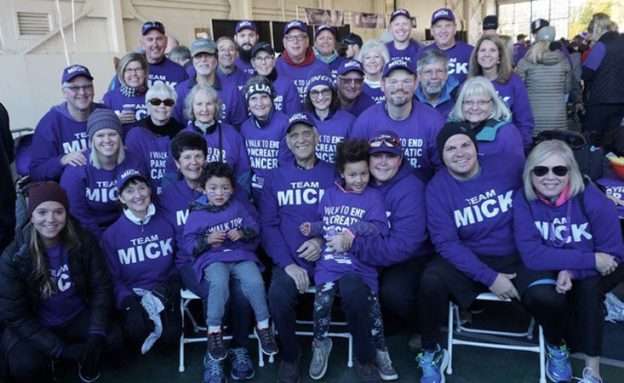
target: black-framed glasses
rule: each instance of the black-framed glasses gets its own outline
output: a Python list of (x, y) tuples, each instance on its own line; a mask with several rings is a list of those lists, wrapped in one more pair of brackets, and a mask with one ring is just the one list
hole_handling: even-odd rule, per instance
[(156, 106), (163, 104), (168, 107), (171, 107), (175, 105), (175, 101), (172, 99), (166, 99), (162, 100), (157, 98), (153, 98), (148, 101), (151, 105)]
[(383, 145), (387, 147), (395, 148), (400, 146), (401, 145), (400, 140), (395, 137), (388, 135), (381, 135), (376, 137), (375, 137), (369, 141), (369, 143), (370, 147), (375, 148), (381, 147)]
[(568, 167), (560, 165), (561, 166), (555, 166), (551, 168), (546, 166), (535, 166), (532, 170), (533, 174), (538, 177), (542, 177), (546, 175), (551, 171), (555, 175), (559, 177), (562, 177), (567, 175), (569, 170)]

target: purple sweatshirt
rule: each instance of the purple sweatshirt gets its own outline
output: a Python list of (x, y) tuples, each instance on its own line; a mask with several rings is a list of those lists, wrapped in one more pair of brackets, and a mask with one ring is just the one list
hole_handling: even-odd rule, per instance
[(274, 96), (273, 102), (275, 109), (282, 112), (288, 116), (291, 116), (303, 110), (303, 106), (297, 90), (292, 80), (286, 76), (277, 76), (276, 80), (272, 83), (276, 95)]
[(308, 113), (314, 123), (319, 134), (319, 143), (316, 147), (316, 154), (317, 158), (330, 163), (335, 163), (336, 147), (339, 142), (342, 142), (347, 135), (355, 119), (353, 115), (342, 110), (337, 110), (329, 115), (325, 120), (320, 120), (315, 112)]
[(370, 98), (373, 102), (375, 104), (383, 103), (385, 100), (385, 95), (381, 87), (371, 87), (368, 83), (364, 82), (362, 89), (362, 93)]
[(237, 90), (240, 92), (242, 88), (243, 88), (247, 81), (251, 76), (241, 70), (235, 66), (233, 71), (229, 74), (225, 74), (219, 67), (217, 70), (217, 75), (222, 83), (224, 84), (224, 87), (229, 87), (236, 86)]
[(49, 297), (41, 300), (40, 307), (38, 313), (39, 320), (42, 325), (47, 328), (62, 326), (82, 312), (87, 306), (75, 289), (69, 266), (69, 255), (66, 250), (61, 244), (53, 247), (46, 249), (46, 255), (49, 263), (48, 266), (53, 285), (57, 287), (58, 291), (54, 293)]
[(428, 255), (432, 253), (431, 245), (428, 241), (428, 234), (426, 230), (425, 186), (421, 180), (414, 175), (409, 165), (404, 162), (397, 173), (391, 180), (378, 185), (372, 180), (368, 187), (378, 190), (384, 199), (385, 214), (389, 222), (389, 230), (386, 235), (373, 237), (356, 237), (353, 244), (352, 249), (359, 259), (371, 265), (382, 267), (387, 267), (404, 262), (413, 257)]
[(235, 59), (235, 64), (238, 68), (238, 69), (247, 74), (251, 77), (255, 72), (255, 71), (253, 67), (249, 61), (245, 61), (239, 57)]
[(179, 84), (188, 78), (187, 74), (184, 68), (178, 64), (165, 57), (160, 63), (154, 64), (149, 64), (148, 87), (150, 87), (155, 81), (160, 80), (174, 88)]
[(288, 63), (280, 56), (276, 61), (275, 69), (277, 70), (278, 78), (283, 77), (290, 80), (297, 89), (301, 103), (303, 104), (305, 97), (305, 86), (308, 79), (314, 75), (323, 73), (326, 74), (331, 75), (330, 70), (328, 65), (317, 59), (308, 65), (304, 66), (293, 66)]
[(259, 205), (262, 229), (262, 241), (263, 247), (276, 265), (283, 268), (291, 264), (295, 264), (306, 269), (309, 274), (313, 272), (314, 264), (298, 257), (297, 250), (308, 238), (304, 237), (299, 230), (299, 226), (304, 222), (311, 222), (318, 219), (318, 204), (326, 189), (332, 186), (335, 178), (335, 169), (326, 162), (318, 161), (312, 169), (303, 169), (291, 161), (270, 172), (265, 179), (265, 185), (262, 191), (262, 199)]
[(130, 129), (139, 125), (141, 120), (147, 117), (147, 109), (145, 103), (145, 92), (141, 93), (131, 94), (119, 87), (116, 88), (107, 92), (103, 97), (103, 104), (114, 111), (119, 116), (122, 112), (125, 106), (134, 111), (136, 122), (124, 125), (124, 137)]
[(521, 185), (521, 167), (512, 168), (500, 166), (500, 160), (480, 161), (481, 168), (479, 174), (468, 180), (460, 181), (451, 176), (446, 167), (439, 170), (427, 186), (426, 195), (428, 230), (438, 253), (463, 273), (475, 281), (491, 287), (498, 273), (485, 264), (479, 257), (515, 257), (517, 253), (513, 240), (512, 205), (514, 191)]
[[(611, 174), (612, 175), (607, 175), (595, 181), (599, 185), (604, 189), (607, 196), (611, 196), (620, 200), (624, 200), (624, 181), (616, 176)], [(624, 217), (624, 206), (618, 205), (616, 208), (619, 217)]]
[(160, 211), (154, 210), (154, 215), (149, 214), (141, 223), (135, 222), (129, 217), (129, 212), (125, 211), (114, 224), (105, 231), (102, 238), (102, 245), (113, 282), (117, 307), (121, 309), (121, 304), (125, 298), (134, 295), (132, 288), (139, 288), (150, 290), (161, 284), (166, 283), (177, 272), (174, 265), (175, 259), (175, 229)]
[(413, 101), (412, 110), (407, 119), (399, 121), (392, 120), (385, 110), (385, 104), (378, 104), (371, 107), (355, 120), (348, 138), (361, 138), (369, 140), (384, 131), (390, 130), (395, 132), (401, 139), (401, 143), (404, 149), (404, 156), (413, 168), (417, 169), (417, 173), (428, 179), (435, 169), (441, 165), (436, 145), (437, 134), (445, 123), (440, 114), (428, 106)]
[(531, 107), (529, 102), (527, 90), (525, 85), (521, 78), (513, 72), (510, 78), (505, 84), (495, 81), (491, 81), (500, 96), (512, 112), (512, 120), (514, 124), (519, 130), (523, 139), (525, 149), (529, 148), (533, 140), (533, 131), (535, 123)]
[(375, 101), (367, 95), (362, 92), (351, 105), (347, 107), (345, 106), (341, 106), (340, 109), (349, 113), (356, 117), (360, 116), (366, 110), (373, 105), (376, 105)]
[(390, 61), (397, 59), (401, 59), (412, 62), (415, 64), (419, 55), (419, 53), (422, 48), (420, 44), (414, 40), (410, 39), (408, 47), (404, 49), (400, 50), (396, 48), (393, 41), (386, 43), (390, 58)]
[[(164, 188), (162, 194), (158, 196), (158, 208), (169, 222), (174, 226), (181, 238), (182, 231), (188, 218), (190, 205), (195, 200), (203, 195), (203, 192), (191, 189), (185, 180), (181, 179), (176, 182), (171, 184)], [(181, 242), (178, 243), (180, 246)]]
[[(207, 197), (204, 195), (194, 202), (183, 232), (182, 252), (187, 262), (191, 262), (198, 278), (202, 278), (204, 268), (212, 263), (219, 262), (229, 263), (247, 261), (259, 262), (255, 254), (259, 241), (259, 225), (255, 216), (243, 203), (234, 198), (230, 199), (226, 205), (220, 208), (215, 207), (208, 204)], [(218, 231), (226, 232), (237, 229), (243, 232), (243, 238), (236, 241), (226, 240), (218, 246), (211, 246), (206, 241), (207, 234)]]
[(603, 252), (614, 256), (620, 264), (624, 259), (624, 246), (618, 218), (612, 202), (605, 197), (597, 188), (589, 184), (582, 193), (572, 198), (560, 206), (549, 205), (539, 199), (528, 202), (521, 190), (514, 198), (514, 228), (516, 244), (526, 267), (530, 269), (552, 271), (569, 270), (579, 279), (599, 275), (595, 268), (595, 252)]
[[(442, 50), (447, 56), (449, 61), (448, 64), (448, 71), (449, 77), (454, 77), (460, 85), (466, 80), (468, 73), (470, 58), (474, 47), (462, 41), (456, 41), (455, 45), (449, 49)], [(423, 48), (420, 53), (419, 58), (425, 51), (435, 48), (441, 49), (434, 43)]]
[[(324, 194), (319, 205), (318, 216), (323, 222), (319, 232), (312, 231), (314, 235), (326, 236), (349, 229), (357, 237), (374, 237), (388, 234), (388, 223), (385, 213), (382, 194), (378, 191), (368, 187), (361, 193), (348, 192), (336, 183), (332, 187), (328, 188)], [(316, 285), (320, 285), (338, 280), (347, 273), (357, 273), (373, 292), (378, 292), (378, 279), (376, 268), (361, 261), (353, 250), (339, 253), (323, 245), (321, 256), (316, 263), (314, 279)]]
[[(236, 127), (240, 127), (247, 117), (247, 111), (246, 104), (241, 94), (238, 89), (237, 85), (232, 82), (223, 82), (220, 78), (220, 76), (216, 76), (213, 86), (217, 91), (221, 102), (221, 113), (220, 120)], [(176, 87), (177, 99), (174, 113), (175, 119), (185, 124), (189, 121), (184, 114), (185, 99), (192, 89), (197, 83), (196, 78), (190, 78), (181, 83)]]
[[(93, 166), (91, 162), (83, 166), (70, 166), (66, 167), (59, 184), (67, 193), (69, 201), (69, 210), (71, 214), (83, 227), (91, 232), (96, 238), (100, 238), (104, 230), (110, 225), (117, 220), (121, 212), (116, 183), (119, 174), (129, 169), (135, 169), (145, 174), (144, 164), (138, 159), (128, 152), (124, 161), (112, 170), (98, 169)], [(90, 154), (86, 151), (85, 155), (88, 159)]]
[(499, 121), (492, 119), (485, 121), (483, 125), (479, 127), (476, 136), (478, 143), (478, 151), (482, 158), (493, 157), (506, 164), (506, 166), (514, 168), (519, 167), (523, 167), (525, 159), (522, 138), (518, 129), (509, 121)]
[[(64, 167), (60, 161), (64, 155), (72, 152), (83, 151), (87, 149), (87, 144), (86, 121), (80, 122), (74, 120), (67, 110), (67, 104), (65, 103), (52, 107), (42, 118), (38, 123), (34, 133), (31, 149), (32, 160), (30, 166), (30, 176), (34, 181), (51, 180), (59, 180), (62, 174)], [(103, 104), (94, 104), (92, 108), (104, 108)]]

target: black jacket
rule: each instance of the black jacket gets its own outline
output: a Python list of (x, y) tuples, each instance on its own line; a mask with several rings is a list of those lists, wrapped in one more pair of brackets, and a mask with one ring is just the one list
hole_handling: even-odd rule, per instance
[[(33, 278), (33, 263), (28, 247), (31, 225), (25, 225), (22, 243), (13, 242), (0, 258), (0, 320), (6, 331), (5, 345), (10, 349), (19, 339), (26, 339), (32, 342), (38, 350), (53, 357), (59, 357), (64, 347), (64, 341), (42, 325), (37, 316), (41, 298), (40, 288)], [(76, 290), (83, 299), (90, 312), (91, 327), (101, 328), (107, 330), (111, 312), (113, 307), (112, 286), (111, 280), (97, 241), (93, 236), (75, 224), (81, 243), (79, 247), (69, 253), (69, 267)]]

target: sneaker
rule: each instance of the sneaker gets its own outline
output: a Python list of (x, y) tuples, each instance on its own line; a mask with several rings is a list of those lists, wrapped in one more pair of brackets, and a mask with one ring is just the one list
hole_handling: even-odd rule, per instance
[(372, 363), (366, 364), (362, 364), (355, 360), (355, 367), (357, 376), (358, 374), (359, 380), (363, 383), (380, 383), (381, 381), (378, 374), (376, 366)]
[(569, 353), (566, 346), (564, 345), (558, 347), (548, 344), (546, 346), (547, 351), (546, 360), (546, 374), (549, 380), (553, 382), (569, 382), (572, 378), (572, 370), (569, 358)]
[(299, 383), (301, 380), (300, 375), (300, 362), (299, 357), (295, 362), (291, 363), (282, 360), (280, 363), (277, 375), (278, 379), (277, 380), (278, 383)]
[(227, 356), (227, 349), (224, 343), (222, 332), (216, 332), (214, 333), (208, 333), (207, 340), (207, 354), (210, 359), (218, 361), (224, 360)]
[(376, 350), (376, 355), (375, 364), (380, 378), (384, 381), (391, 381), (396, 380), (400, 377), (397, 372), (394, 368), (388, 352), (387, 350), (380, 350)]
[(222, 361), (214, 360), (209, 357), (204, 357), (204, 370), (202, 379), (202, 383), (227, 383), (227, 379), (224, 372)]
[(600, 378), (595, 376), (592, 369), (589, 367), (585, 367), (583, 370), (582, 375), (582, 379), (579, 380), (579, 383), (601, 383), (604, 381)]
[(432, 352), (423, 352), (417, 356), (417, 360), (422, 371), (422, 376), (419, 383), (445, 383), (445, 375), (444, 371), (448, 365), (449, 359), (448, 353), (446, 349), (442, 348), (438, 345), (436, 351)]
[(246, 348), (242, 347), (230, 349), (229, 353), (229, 357), (231, 365), (231, 371), (230, 375), (233, 380), (250, 380), (255, 376), (255, 372), (252, 361)]
[(325, 339), (321, 340), (314, 339), (312, 343), (312, 349), (313, 353), (309, 368), (309, 375), (312, 379), (317, 380), (322, 379), (325, 374), (327, 370), (328, 365), (328, 361), (331, 351), (333, 344), (330, 338)]
[(612, 322), (612, 323), (624, 321), (624, 303), (616, 295), (612, 293), (607, 293), (604, 302), (607, 312), (605, 319), (605, 321)]
[(82, 383), (92, 383), (97, 381), (100, 377), (100, 372), (98, 371), (87, 372), (80, 363), (78, 367), (78, 372), (79, 378)]
[(261, 350), (264, 354), (269, 356), (274, 355), (278, 353), (278, 348), (274, 334), (273, 329), (270, 325), (268, 328), (263, 329), (259, 329), (256, 327), (254, 327), (254, 333), (260, 343)]

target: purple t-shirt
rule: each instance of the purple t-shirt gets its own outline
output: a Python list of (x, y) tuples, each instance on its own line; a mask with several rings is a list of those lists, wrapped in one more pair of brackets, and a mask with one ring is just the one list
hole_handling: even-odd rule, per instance
[(275, 109), (282, 112), (288, 116), (291, 116), (303, 110), (302, 102), (299, 96), (298, 91), (293, 82), (289, 77), (283, 76), (278, 76), (276, 80), (272, 83), (276, 94), (273, 100), (273, 102)]
[(180, 83), (188, 78), (187, 74), (184, 68), (178, 64), (165, 57), (160, 63), (153, 64), (149, 64), (148, 87), (150, 87), (155, 81), (159, 80), (174, 88)]
[(253, 67), (250, 62), (244, 60), (239, 57), (235, 60), (235, 65), (243, 72), (250, 76), (254, 75), (255, 71)]
[(362, 92), (351, 105), (347, 107), (345, 106), (341, 106), (340, 109), (353, 115), (353, 116), (358, 117), (365, 111), (372, 106), (376, 105), (374, 100), (367, 95)]
[(320, 120), (314, 112), (308, 114), (314, 123), (319, 134), (319, 143), (316, 147), (316, 157), (329, 163), (335, 163), (336, 149), (337, 144), (343, 141), (348, 134), (355, 119), (353, 115), (342, 110), (338, 110), (331, 114), (324, 120)]
[(606, 54), (606, 45), (602, 42), (598, 41), (592, 48), (586, 60), (583, 62), (583, 66), (595, 71), (599, 68)]
[[(607, 196), (611, 196), (620, 200), (624, 200), (624, 180), (621, 179), (614, 175), (608, 175), (595, 181), (599, 185), (604, 188)], [(624, 218), (624, 206), (617, 205), (616, 209), (620, 218)]]
[(402, 59), (411, 62), (416, 63), (419, 53), (422, 48), (419, 43), (413, 40), (410, 40), (407, 48), (400, 50), (396, 48), (393, 41), (386, 43), (390, 58), (390, 62), (396, 59)]
[(239, 92), (245, 85), (247, 81), (250, 77), (250, 75), (235, 66), (233, 71), (229, 74), (225, 74), (219, 67), (217, 70), (217, 75), (222, 83), (227, 87), (236, 86)]
[(305, 86), (308, 79), (317, 74), (326, 74), (330, 75), (330, 70), (328, 65), (317, 59), (316, 59), (310, 64), (303, 66), (295, 66), (288, 63), (280, 56), (276, 61), (275, 69), (277, 70), (278, 78), (282, 77), (287, 78), (293, 83), (297, 90), (299, 95), (300, 101), (303, 105), (305, 98)]
[[(463, 83), (466, 79), (468, 75), (470, 57), (474, 48), (473, 46), (461, 41), (456, 41), (455, 45), (449, 49), (442, 50), (448, 58), (448, 74), (456, 79), (459, 84)], [(425, 51), (435, 48), (441, 49), (434, 43), (423, 48), (420, 53), (420, 57)]]
[(145, 93), (138, 93), (135, 95), (124, 95), (120, 87), (116, 87), (116, 88), (107, 92), (103, 97), (103, 104), (114, 111), (119, 116), (125, 108), (126, 109), (133, 110), (136, 122), (128, 124), (124, 124), (124, 137), (130, 129), (139, 125), (141, 120), (147, 117), (147, 109), (145, 103)]
[(385, 95), (381, 87), (371, 87), (368, 83), (364, 82), (362, 89), (362, 93), (370, 98), (373, 102), (375, 104), (383, 103), (385, 100)]

